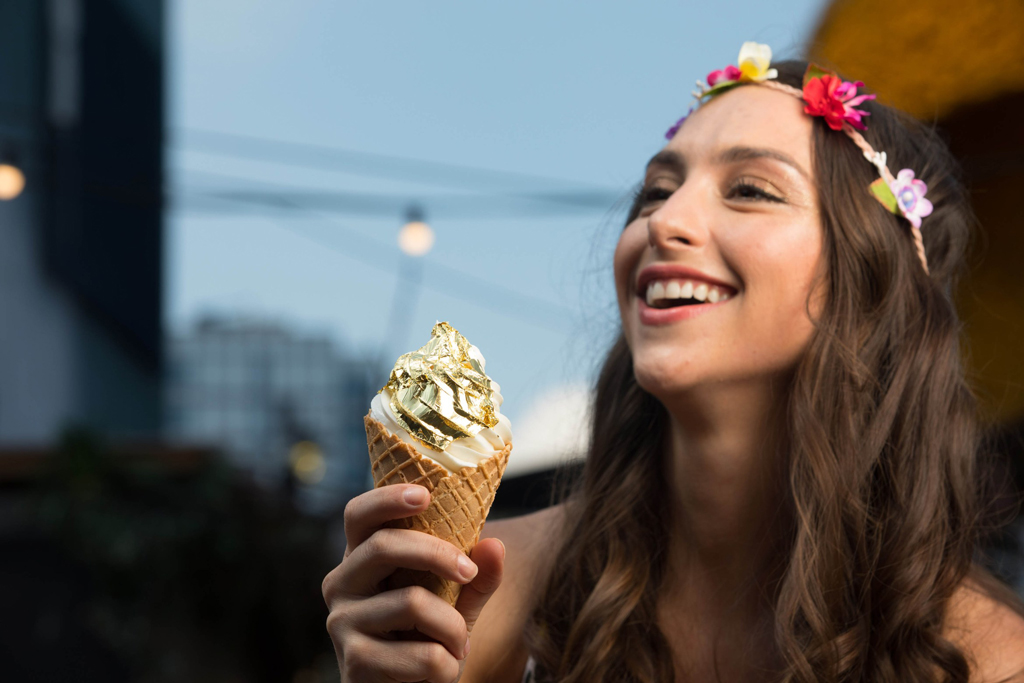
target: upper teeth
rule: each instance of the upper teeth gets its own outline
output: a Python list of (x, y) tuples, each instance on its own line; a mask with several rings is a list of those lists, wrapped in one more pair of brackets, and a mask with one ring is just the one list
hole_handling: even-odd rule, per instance
[(699, 282), (688, 280), (655, 280), (648, 283), (646, 293), (646, 301), (649, 306), (653, 306), (657, 302), (665, 300), (692, 299), (714, 303), (727, 300), (730, 295), (725, 289)]

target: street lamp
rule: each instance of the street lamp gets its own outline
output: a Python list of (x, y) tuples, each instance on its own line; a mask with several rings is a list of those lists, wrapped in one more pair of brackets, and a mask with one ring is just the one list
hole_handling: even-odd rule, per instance
[(433, 247), (435, 240), (435, 233), (426, 222), (422, 208), (412, 204), (407, 210), (404, 223), (398, 234), (398, 245), (403, 255), (398, 264), (398, 279), (392, 301), (389, 319), (386, 329), (386, 334), (380, 348), (380, 353), (377, 365), (383, 370), (390, 350), (394, 348), (404, 349), (406, 339), (417, 308), (423, 274), (423, 258)]
[(434, 232), (424, 220), (423, 212), (419, 207), (413, 206), (407, 211), (406, 222), (400, 230), (398, 237), (398, 244), (400, 248), (406, 255), (414, 257), (421, 257), (427, 254), (433, 246), (435, 239)]
[(18, 165), (14, 154), (9, 148), (5, 148), (2, 154), (0, 154), (0, 200), (11, 200), (20, 195), (24, 188), (26, 183), (24, 174)]
[(304, 440), (298, 442), (291, 447), (289, 454), (289, 462), (292, 473), (301, 483), (308, 485), (315, 485), (323, 480), (326, 469), (326, 461), (319, 446), (314, 442)]

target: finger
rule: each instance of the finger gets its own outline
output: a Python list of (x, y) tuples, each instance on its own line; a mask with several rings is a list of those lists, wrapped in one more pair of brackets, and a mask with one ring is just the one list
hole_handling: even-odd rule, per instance
[(345, 646), (341, 664), (345, 673), (342, 680), (392, 680), (404, 682), (427, 681), (431, 683), (452, 683), (459, 675), (459, 663), (440, 643), (421, 641), (391, 641), (355, 634)]
[(471, 632), (484, 606), (500, 585), (502, 579), (505, 554), (504, 544), (497, 538), (488, 538), (480, 541), (472, 552), (471, 557), (477, 565), (479, 570), (474, 580), (463, 587), (455, 608), (465, 619), (467, 630)]
[(346, 556), (385, 524), (392, 520), (411, 516), (426, 509), (430, 499), (430, 495), (426, 488), (415, 484), (394, 484), (374, 489), (351, 499), (345, 508), (344, 515), (345, 532), (347, 543)]
[(461, 614), (444, 600), (421, 586), (413, 586), (401, 589), (386, 591), (368, 599), (357, 601), (350, 613), (351, 624), (360, 632), (381, 636), (398, 631), (416, 631), (443, 644), (456, 659), (462, 659), (468, 634), (465, 622)]
[(476, 577), (478, 569), (473, 561), (451, 543), (418, 531), (386, 528), (377, 531), (355, 549), (349, 557), (336, 569), (338, 585), (345, 586), (348, 595), (369, 596), (377, 593), (381, 582), (398, 568), (429, 571), (444, 579), (466, 584)]

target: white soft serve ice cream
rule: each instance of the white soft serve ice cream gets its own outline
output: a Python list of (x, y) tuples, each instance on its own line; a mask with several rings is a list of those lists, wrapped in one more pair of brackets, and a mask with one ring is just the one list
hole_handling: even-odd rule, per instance
[[(390, 406), (391, 392), (386, 388), (371, 401), (371, 416), (383, 424), (390, 432), (415, 448), (420, 455), (430, 458), (453, 473), (464, 467), (476, 467), (480, 461), (494, 455), (495, 451), (501, 451), (511, 440), (511, 423), (505, 415), (498, 415), (498, 424), (493, 428), (484, 428), (476, 436), (454, 439), (445, 451), (439, 451), (424, 444), (413, 437), (398, 423)], [(500, 407), (501, 398), (499, 393), (496, 405)]]
[(503, 401), (499, 385), (484, 374), (485, 361), (480, 351), (446, 323), (439, 323), (434, 327), (430, 342), (418, 351), (403, 355), (397, 362), (388, 383), (371, 401), (370, 417), (382, 423), (386, 429), (416, 449), (419, 454), (434, 461), (452, 473), (464, 467), (475, 467), (483, 460), (504, 449), (512, 440), (510, 420), (498, 411)]

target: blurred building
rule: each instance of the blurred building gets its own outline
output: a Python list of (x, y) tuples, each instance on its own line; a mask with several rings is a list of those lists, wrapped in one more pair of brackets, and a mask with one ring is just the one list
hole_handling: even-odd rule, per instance
[[(163, 0), (6, 0), (0, 3), (0, 166), (0, 194), (11, 198), (0, 201), (0, 446), (46, 446), (63, 427), (73, 424), (91, 427), (113, 436), (156, 437), (160, 426), (164, 35)], [(24, 173), (24, 190), (14, 193), (12, 166)]]
[(199, 321), (188, 334), (169, 341), (167, 387), (167, 431), (173, 440), (219, 446), (236, 466), (251, 473), (258, 482), (270, 487), (295, 486), (301, 504), (325, 511), (343, 505), (349, 496), (365, 491), (369, 470), (363, 417), (376, 387), (371, 384), (373, 363), (341, 354), (327, 336), (301, 336), (275, 323), (241, 319), (209, 318)]

